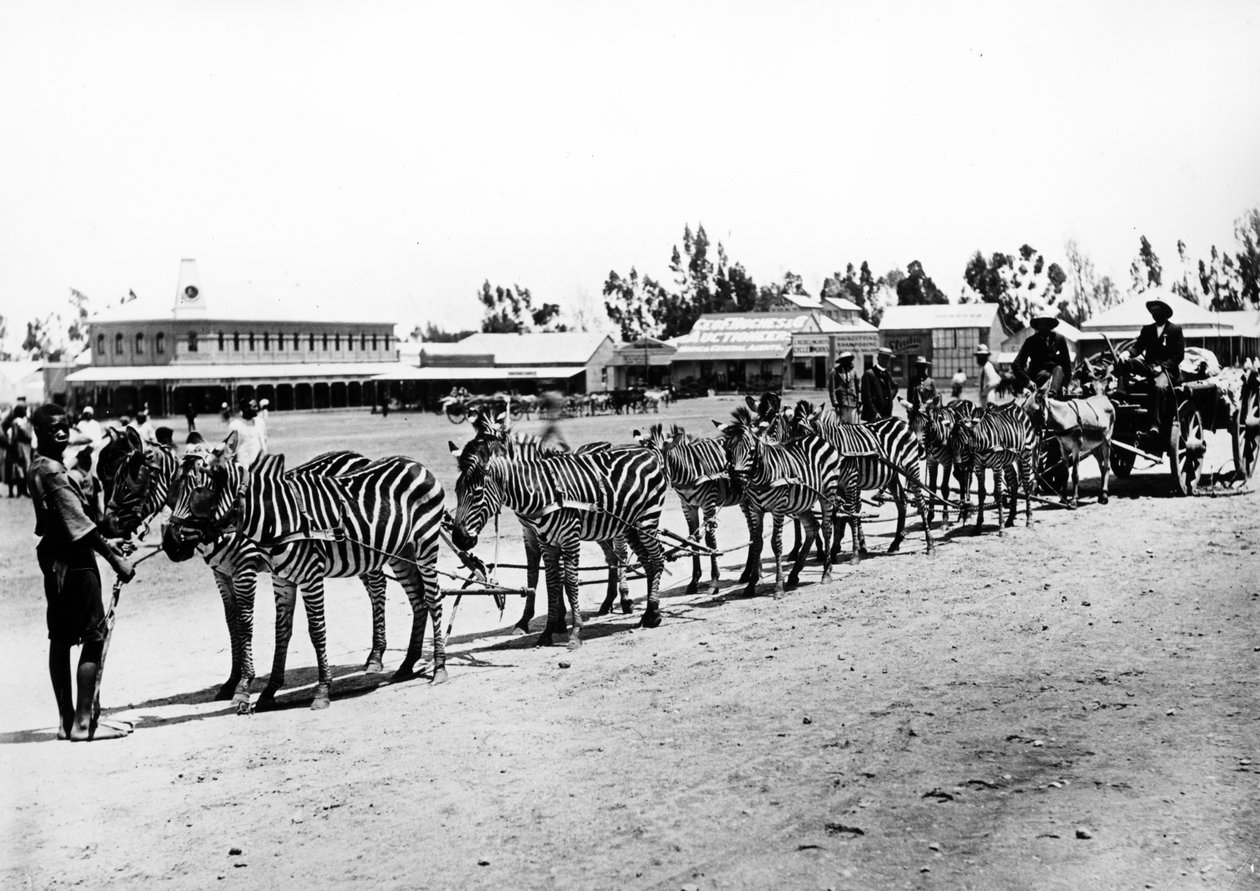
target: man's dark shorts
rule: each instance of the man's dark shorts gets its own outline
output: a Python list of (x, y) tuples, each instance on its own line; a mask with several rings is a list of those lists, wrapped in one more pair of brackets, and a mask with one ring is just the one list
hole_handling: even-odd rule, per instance
[(44, 576), (44, 587), (47, 604), (48, 640), (67, 645), (75, 645), (90, 641), (104, 641), (107, 631), (102, 597), (101, 580), (94, 552), (87, 544), (81, 543), (55, 548), (41, 543), (37, 550), (39, 564)]

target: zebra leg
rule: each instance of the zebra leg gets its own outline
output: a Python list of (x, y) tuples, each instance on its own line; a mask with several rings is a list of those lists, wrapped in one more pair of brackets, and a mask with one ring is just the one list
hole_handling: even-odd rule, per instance
[[(717, 515), (718, 509), (715, 499), (710, 498), (703, 503), (703, 512), (704, 544), (712, 551), (717, 551), (717, 539), (716, 532), (718, 525)], [(714, 555), (709, 557), (711, 574), (710, 591), (711, 595), (717, 595), (719, 588), (719, 579), (720, 575), (718, 557)]]
[(642, 531), (636, 528), (628, 531), (627, 538), (642, 566), (647, 577), (647, 603), (639, 627), (656, 628), (661, 624), (662, 618), (660, 610), (660, 586), (664, 568), (663, 550), (656, 532), (656, 526)]
[(231, 667), (228, 679), (219, 689), (214, 696), (215, 702), (231, 699), (236, 692), (242, 676), (241, 636), (238, 629), (235, 601), (235, 592), (232, 578), (215, 571), (213, 576), (221, 595), (230, 642), (231, 660)]
[[(425, 612), (429, 619), (433, 630), (433, 670), (430, 685), (442, 684), (448, 679), (445, 660), (445, 633), (442, 622), (442, 606), (443, 596), (438, 579), (436, 568), (438, 553), (438, 539), (435, 533), (426, 541), (419, 542), (415, 548), (416, 562), (420, 564), (418, 568), (418, 576), (423, 586), (423, 601)], [(420, 621), (420, 646), (423, 642), (424, 623), (423, 617)]]
[(925, 498), (925, 491), (922, 483), (917, 473), (917, 468), (912, 467), (908, 476), (907, 489), (910, 497), (914, 499), (917, 512), (923, 525), (927, 552), (930, 556), (934, 551), (934, 546), (931, 535), (931, 526), (928, 511), (929, 499)]
[(561, 549), (561, 560), (564, 588), (569, 609), (572, 615), (572, 625), (567, 646), (571, 651), (580, 648), (583, 623), (579, 600), (580, 588), (578, 581), (578, 569), (580, 558), (580, 539), (572, 534)]
[(554, 646), (554, 635), (557, 631), (562, 634), (566, 630), (563, 615), (563, 583), (559, 548), (551, 544), (544, 544), (543, 551), (545, 576), (548, 598), (548, 619), (544, 631), (537, 641), (538, 646)]
[(255, 706), (257, 711), (266, 711), (276, 707), (275, 696), (284, 683), (288, 647), (292, 634), (297, 594), (297, 587), (292, 581), (273, 576), (273, 585), (276, 607), (275, 648), (270, 677)]
[(897, 553), (903, 541), (906, 519), (906, 493), (898, 475), (894, 473), (894, 477), (890, 482), (889, 486), (897, 511), (897, 523), (894, 538), (887, 548), (887, 554)]
[(855, 473), (848, 490), (848, 502), (847, 509), (852, 515), (849, 521), (852, 526), (851, 536), (852, 544), (851, 564), (855, 565), (859, 563), (862, 555), (866, 552), (861, 516), (861, 489)]
[(745, 567), (737, 581), (745, 583), (749, 586), (746, 593), (751, 596), (753, 589), (760, 578), (760, 558), (762, 542), (764, 515), (746, 502), (741, 502), (741, 509), (744, 514), (749, 534), (749, 543), (746, 559)]
[(977, 464), (975, 468), (975, 476), (977, 487), (977, 492), (978, 502), (977, 509), (978, 513), (977, 520), (975, 527), (975, 532), (980, 532), (983, 525), (986, 494), (985, 467), (981, 464)]
[[(700, 508), (698, 504), (683, 501), (682, 507), (688, 530), (688, 538), (699, 544), (701, 540), (700, 515)], [(699, 553), (693, 550), (692, 555), (692, 576), (686, 591), (686, 595), (695, 595), (701, 573), (701, 561)], [(714, 566), (714, 574), (716, 578), (716, 560)], [(708, 515), (706, 510), (706, 524), (708, 519)]]
[(403, 661), (391, 679), (393, 683), (416, 677), (415, 666), (422, 658), (426, 623), (431, 621), (434, 629), (434, 661), (432, 685), (446, 681), (444, 635), (441, 624), (442, 614), (441, 603), (442, 595), (437, 581), (436, 568), (437, 547), (435, 539), (419, 544), (408, 544), (400, 554), (401, 560), (390, 560), (390, 566), (403, 586), (411, 606), (413, 615), (412, 627), (407, 651)]
[[(999, 537), (1003, 537), (1003, 485), (1005, 474), (1005, 469), (995, 469), (993, 482), (994, 494), (997, 516), (997, 528)], [(1010, 521), (1013, 525), (1013, 512), (1010, 517)]]
[(379, 673), (384, 671), (383, 658), (386, 648), (386, 626), (385, 622), (386, 580), (383, 572), (378, 570), (362, 574), (360, 578), (368, 594), (372, 615), (372, 644), (363, 669), (369, 673)]
[(238, 714), (248, 714), (250, 710), (250, 689), (255, 676), (252, 648), (254, 606), (258, 571), (253, 565), (235, 567), (232, 583), (234, 590), (233, 610), (235, 619), (235, 633), (239, 641), (238, 646), (240, 654), (240, 678), (232, 698)]
[(615, 539), (599, 541), (599, 544), (604, 553), (609, 569), (606, 597), (597, 614), (603, 616), (611, 612), (614, 603), (620, 595), (623, 612), (628, 614), (632, 609), (628, 592), (628, 585), (626, 581), (628, 559), (625, 538), (619, 535)]
[[(788, 576), (786, 584), (786, 588), (796, 588), (799, 584), (799, 577), (808, 555), (808, 549), (803, 547), (792, 562), (792, 566)], [(805, 531), (811, 542), (818, 534), (818, 525), (811, 513), (802, 516), (798, 522)], [(824, 560), (825, 572), (829, 569), (829, 562)]]
[[(794, 518), (793, 520), (794, 546), (786, 558), (790, 561), (795, 562), (798, 553), (802, 547), (802, 533), (800, 521)], [(808, 550), (808, 544), (804, 547)]]
[(316, 655), (317, 667), (317, 680), (315, 692), (310, 708), (316, 710), (328, 708), (330, 704), (331, 673), (328, 662), (326, 650), (326, 629), (324, 609), (324, 586), (322, 577), (309, 583), (302, 589), (302, 598), (307, 618), (309, 635)]
[[(1026, 527), (1031, 527), (1033, 523), (1031, 507), (1031, 493), (1035, 478), (1032, 464), (1030, 460), (1021, 460), (1019, 468), (1024, 488), (1025, 500)], [(1017, 506), (1013, 499), (1012, 508), (1011, 525), (1013, 525)], [(1079, 454), (1076, 462), (1079, 464)]]
[(782, 537), (785, 515), (776, 511), (773, 513), (771, 542), (775, 568), (775, 583), (774, 596), (781, 596), (784, 592), (784, 581), (782, 569)]
[(513, 627), (522, 634), (529, 634), (529, 625), (535, 614), (535, 596), (538, 580), (540, 563), (542, 562), (542, 550), (536, 530), (527, 524), (522, 524), (522, 531), (526, 554), (527, 576), (527, 586), (528, 591), (522, 616)]
[[(928, 491), (935, 495), (938, 490), (937, 477), (940, 466), (935, 461), (927, 460)], [(929, 499), (928, 514), (928, 523), (933, 521), (935, 512), (935, 499)], [(946, 508), (942, 506), (943, 522), (947, 522), (947, 517)], [(943, 475), (946, 485), (948, 477), (948, 469)]]

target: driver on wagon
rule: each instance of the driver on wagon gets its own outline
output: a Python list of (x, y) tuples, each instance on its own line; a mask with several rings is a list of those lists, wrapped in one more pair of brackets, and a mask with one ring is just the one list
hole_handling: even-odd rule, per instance
[(1168, 418), (1172, 404), (1172, 389), (1179, 381), (1179, 367), (1184, 358), (1185, 347), (1182, 329), (1170, 321), (1174, 311), (1169, 304), (1159, 298), (1146, 301), (1146, 307), (1154, 319), (1154, 323), (1143, 326), (1133, 348), (1134, 357), (1126, 350), (1119, 353), (1117, 365), (1121, 370), (1146, 376), (1151, 380), (1154, 388), (1154, 410), (1151, 416), (1149, 434), (1153, 439), (1161, 435), (1163, 422)]
[(1052, 311), (1043, 307), (1037, 310), (1030, 321), (1035, 333), (1025, 340), (1012, 366), (1017, 383), (1022, 389), (1031, 386), (1040, 387), (1052, 380), (1049, 396), (1060, 397), (1062, 388), (1070, 378), (1071, 361), (1065, 336), (1054, 331), (1060, 322)]

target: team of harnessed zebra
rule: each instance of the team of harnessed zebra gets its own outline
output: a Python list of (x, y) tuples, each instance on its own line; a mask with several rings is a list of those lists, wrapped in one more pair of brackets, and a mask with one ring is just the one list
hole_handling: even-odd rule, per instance
[[(714, 437), (702, 437), (656, 424), (625, 447), (598, 443), (575, 449), (509, 431), (504, 414), (474, 416), (474, 438), (461, 447), (451, 443), (458, 469), (455, 512), (446, 511), (444, 488), (427, 467), (403, 455), (372, 460), (351, 451), (332, 451), (291, 469), (280, 455), (262, 455), (247, 470), (237, 463), (235, 434), (216, 447), (193, 443), (179, 456), (127, 432), (101, 451), (100, 468), (109, 512), (123, 531), (143, 537), (154, 517), (169, 509), (160, 547), (175, 562), (199, 556), (209, 567), (222, 598), (231, 644), (231, 673), (215, 698), (232, 700), (240, 713), (273, 708), (284, 677), (297, 597), (301, 595), (319, 668), (312, 709), (330, 705), (331, 673), (326, 653), (323, 596), (325, 579), (358, 576), (369, 594), (373, 631), (364, 671), (384, 671), (386, 578), (401, 583), (414, 613), (408, 650), (393, 679), (414, 678), (427, 626), (433, 632), (432, 684), (447, 680), (440, 574), (494, 596), (502, 609), (507, 592), (525, 595), (526, 607), (515, 628), (528, 633), (540, 567), (545, 575), (549, 617), (538, 643), (551, 644), (567, 631), (569, 648), (580, 647), (584, 623), (578, 602), (580, 542), (598, 542), (608, 563), (607, 593), (598, 613), (607, 614), (617, 602), (630, 613), (626, 574), (635, 568), (648, 586), (641, 627), (661, 624), (660, 587), (666, 559), (693, 558), (688, 594), (697, 592), (704, 556), (710, 560), (710, 588), (719, 590), (717, 511), (736, 506), (744, 516), (750, 538), (741, 581), (751, 597), (761, 577), (764, 514), (771, 514), (775, 596), (797, 583), (811, 548), (817, 547), (825, 582), (841, 552), (844, 528), (851, 529), (851, 563), (866, 553), (862, 505), (891, 498), (898, 510), (891, 553), (903, 542), (908, 502), (915, 504), (930, 555), (935, 505), (957, 508), (961, 524), (967, 521), (970, 477), (978, 478), (977, 531), (985, 511), (984, 470), (992, 472), (1001, 535), (1004, 482), (1011, 499), (1006, 526), (1014, 525), (1017, 489), (1024, 492), (1026, 524), (1031, 525), (1038, 437), (1054, 434), (1075, 468), (1084, 454), (1097, 450), (1106, 502), (1108, 447), (1115, 414), (1105, 396), (1059, 402), (1041, 392), (1023, 402), (976, 412), (970, 402), (933, 400), (908, 421), (892, 418), (866, 424), (844, 424), (831, 410), (802, 401), (786, 407), (771, 393), (736, 408)], [(253, 598), (259, 573), (271, 573), (276, 602), (275, 655), (267, 685), (253, 702)], [(526, 550), (527, 588), (514, 590), (493, 580), (498, 563), (498, 521), (504, 507), (518, 517)], [(678, 494), (689, 530), (686, 538), (660, 528), (661, 515), (669, 488)], [(490, 568), (470, 553), (489, 524), (495, 526), (495, 558)], [(442, 540), (459, 556), (468, 574), (443, 573), (436, 566)], [(790, 517), (798, 530), (785, 585), (782, 529)], [(959, 486), (959, 502), (948, 498), (951, 471)]]

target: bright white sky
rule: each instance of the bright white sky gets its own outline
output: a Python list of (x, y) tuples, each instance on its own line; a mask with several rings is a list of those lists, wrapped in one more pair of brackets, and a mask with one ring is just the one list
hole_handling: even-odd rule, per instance
[(145, 299), (173, 300), (180, 257), (194, 257), (212, 310), (277, 299), (344, 317), (350, 312), (473, 327), (481, 315), (473, 295), (482, 280), (526, 285), (545, 301), (596, 303), (609, 269), (666, 277), (670, 248), (699, 220), (760, 283), (796, 270), (815, 293), (828, 272), (867, 258), (878, 273), (916, 259), (955, 300), (971, 252), (1014, 251), (1026, 241), (1056, 260), (1069, 236), (1123, 287), (1142, 232), (1167, 262), (1180, 236), (1195, 255), (1233, 242), (1232, 221), (1260, 201), (1260, 3), (1186, 2), (984, 4), (777, 2), (655, 3), (161, 2), (7, 3), (0, 17), (0, 311), (13, 323), (61, 302), (71, 286), (88, 293), (98, 308), (133, 289)]

